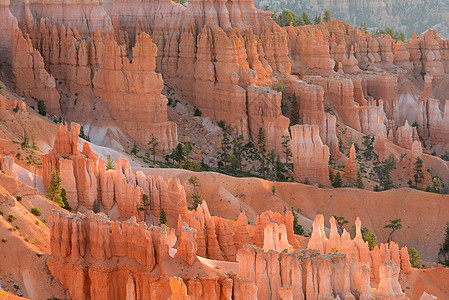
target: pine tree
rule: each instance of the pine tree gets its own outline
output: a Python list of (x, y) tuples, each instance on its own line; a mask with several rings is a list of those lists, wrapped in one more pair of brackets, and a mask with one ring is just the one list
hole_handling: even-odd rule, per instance
[(293, 223), (293, 227), (294, 233), (300, 235), (304, 235), (305, 233), (304, 229), (303, 228), (299, 223), (298, 221), (298, 217), (294, 210), (294, 208), (292, 205), (291, 210), (291, 211), (294, 217)]
[(80, 132), (79, 137), (80, 137), (89, 142), (90, 142), (90, 137), (85, 134), (83, 126), (80, 127)]
[(61, 190), (61, 197), (63, 204), (62, 208), (67, 209), (65, 210), (71, 211), (71, 208), (68, 202), (66, 194), (66, 191), (63, 187)]
[(48, 198), (59, 205), (59, 206), (63, 207), (64, 204), (61, 195), (61, 191), (62, 179), (61, 179), (59, 171), (54, 168), (52, 168), (52, 175), (47, 191), (47, 198)]
[(305, 26), (306, 25), (302, 17), (300, 17), (297, 21), (298, 26)]
[(299, 123), (299, 111), (297, 99), (296, 93), (295, 92), (292, 96), (291, 103), (291, 109), (290, 126), (291, 126), (295, 125)]
[(231, 145), (231, 141), (228, 134), (227, 130), (226, 129), (223, 133), (223, 136), (221, 144), (221, 151), (217, 154), (219, 154), (219, 164), (222, 164), (225, 168), (227, 167), (228, 157), (232, 148)]
[(164, 225), (168, 226), (168, 224), (166, 214), (163, 208), (160, 213), (160, 225), (164, 224)]
[(137, 155), (140, 150), (136, 143), (134, 143), (133, 147), (130, 153), (133, 155)]
[(360, 171), (358, 171), (357, 176), (356, 187), (360, 189), (364, 189), (365, 188), (362, 177)]
[(440, 263), (444, 265), (449, 267), (449, 221), (446, 225), (445, 232), (445, 237), (438, 254), (438, 258)]
[(393, 219), (395, 220), (390, 220), (390, 223), (385, 225), (384, 228), (391, 228), (392, 230), (389, 235), (387, 241), (387, 243), (389, 243), (394, 232), (402, 228), (401, 219)]
[(158, 140), (157, 139), (154, 135), (155, 134), (151, 134), (151, 139), (149, 143), (148, 144), (150, 148), (150, 151), (153, 156), (153, 162), (155, 165), (156, 161), (155, 157), (156, 153), (156, 149), (159, 144)]
[(340, 172), (337, 171), (337, 172), (334, 179), (333, 183), (333, 187), (335, 188), (339, 188), (343, 186), (343, 182)]
[(331, 21), (332, 17), (331, 13), (329, 13), (331, 12), (327, 10), (324, 12), (324, 16), (323, 18), (324, 22), (328, 23), (329, 22)]
[(316, 16), (314, 21), (315, 25), (317, 25), (321, 23), (322, 21), (321, 15), (317, 16)]
[(38, 103), (38, 110), (39, 114), (43, 115), (41, 116), (46, 116), (47, 114), (45, 104), (43, 100), (39, 100)]
[(266, 164), (266, 138), (264, 134), (264, 132), (262, 128), (259, 128), (258, 135), (258, 156), (260, 163), (260, 175), (263, 177), (265, 177), (266, 167), (265, 162)]
[(193, 209), (195, 209), (202, 203), (201, 196), (201, 195), (198, 190), (200, 187), (200, 185), (198, 177), (194, 176), (191, 176), (188, 180), (189, 183), (193, 185), (193, 192), (191, 196), (191, 197), (193, 201)]
[(291, 140), (290, 136), (286, 135), (288, 136), (282, 136), (282, 146), (284, 149), (283, 153), (285, 154), (285, 161), (287, 165), (289, 162), (289, 158), (292, 154), (290, 146), (290, 142)]
[[(363, 241), (368, 243), (368, 247), (371, 252), (375, 247), (376, 245), (377, 238), (368, 228), (364, 227), (361, 230), (362, 237)], [(355, 224), (352, 227), (354, 237), (356, 233), (356, 228)]]
[(305, 12), (304, 11), (301, 18), (303, 19), (303, 20), (305, 24), (306, 25), (310, 25), (312, 24), (310, 19), (307, 13)]
[(417, 157), (415, 162), (413, 170), (414, 172), (413, 178), (414, 178), (415, 187), (417, 188), (419, 183), (423, 183), (422, 182), (424, 178), (423, 167), (423, 160), (419, 157)]
[(107, 156), (106, 169), (107, 170), (115, 170), (115, 164), (113, 159), (112, 156), (108, 154)]

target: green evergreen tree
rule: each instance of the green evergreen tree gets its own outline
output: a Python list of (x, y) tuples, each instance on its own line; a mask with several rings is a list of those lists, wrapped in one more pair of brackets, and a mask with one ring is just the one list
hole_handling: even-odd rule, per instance
[(302, 17), (300, 17), (297, 21), (297, 25), (300, 26), (305, 26), (306, 25)]
[(218, 153), (219, 157), (218, 162), (219, 160), (219, 165), (222, 164), (226, 169), (228, 161), (229, 160), (228, 157), (232, 149), (231, 142), (228, 132), (226, 130), (223, 132), (223, 136), (221, 144), (221, 151)]
[(285, 161), (287, 165), (289, 162), (289, 158), (290, 158), (292, 154), (290, 146), (290, 142), (291, 140), (290, 136), (286, 135), (288, 136), (282, 136), (282, 141), (281, 143), (284, 150), (283, 151), (284, 155), (285, 153)]
[(38, 110), (39, 114), (43, 115), (41, 116), (46, 116), (47, 114), (46, 110), (45, 103), (43, 100), (39, 100), (38, 103)]
[(266, 138), (264, 132), (262, 128), (259, 128), (258, 135), (258, 157), (260, 164), (260, 176), (265, 177), (266, 173)]
[(383, 227), (385, 228), (389, 228), (392, 230), (389, 235), (387, 241), (387, 243), (389, 243), (394, 232), (401, 229), (402, 228), (401, 219), (393, 219), (395, 220), (390, 220), (390, 223), (387, 224)]
[(297, 17), (292, 11), (288, 10), (283, 10), (279, 16), (279, 20), (278, 25), (282, 27), (289, 26), (290, 26), (291, 23), (294, 26), (298, 25), (297, 24)]
[(133, 147), (130, 153), (133, 155), (137, 155), (140, 150), (136, 143), (134, 143)]
[(293, 224), (293, 229), (295, 234), (303, 236), (305, 235), (305, 232), (302, 226), (299, 224), (298, 217), (295, 211), (293, 205), (291, 208), (291, 211), (294, 217)]
[(326, 10), (324, 13), (323, 21), (327, 23), (331, 21), (332, 20), (332, 16), (330, 12), (331, 11)]
[(49, 185), (47, 189), (47, 198), (58, 204), (59, 206), (63, 207), (64, 204), (61, 195), (61, 190), (62, 180), (59, 171), (54, 168), (52, 168), (52, 174)]
[(339, 171), (337, 171), (337, 172), (334, 179), (333, 184), (332, 184), (334, 188), (339, 188), (343, 186), (343, 181), (341, 175)]
[(153, 156), (153, 162), (155, 165), (156, 161), (156, 149), (159, 144), (158, 139), (153, 135), (155, 134), (151, 134), (151, 139), (148, 143), (150, 152)]
[(65, 210), (71, 211), (71, 208), (68, 202), (66, 194), (66, 191), (63, 187), (61, 190), (61, 197), (63, 205), (62, 208), (67, 209)]
[(423, 160), (419, 157), (417, 157), (415, 162), (413, 170), (414, 172), (413, 176), (416, 189), (418, 186), (418, 184), (422, 183), (423, 179), (424, 179), (423, 166)]
[(356, 187), (360, 189), (364, 189), (365, 187), (363, 181), (362, 176), (360, 172), (359, 170), (357, 174)]
[(301, 18), (303, 19), (303, 20), (305, 24), (306, 25), (310, 25), (312, 24), (310, 19), (307, 13), (305, 12), (304, 11)]
[(423, 267), (422, 266), (419, 262), (420, 258), (420, 256), (415, 248), (410, 248), (408, 249), (409, 259), (412, 267), (415, 268), (419, 269)]
[(316, 16), (314, 21), (315, 25), (317, 25), (321, 23), (322, 22), (322, 18), (321, 15), (317, 15), (319, 16)]
[[(371, 251), (375, 248), (376, 244), (377, 238), (368, 228), (364, 227), (361, 229), (362, 237), (363, 241), (368, 243), (369, 250)], [(356, 228), (355, 223), (352, 227), (354, 237), (356, 234)]]
[(89, 142), (90, 142), (90, 137), (85, 134), (83, 126), (80, 127), (80, 132), (79, 137), (80, 137)]
[(299, 110), (296, 93), (295, 92), (292, 96), (291, 103), (291, 109), (290, 126), (291, 126), (295, 125), (299, 123)]
[(440, 263), (444, 265), (449, 267), (449, 221), (446, 225), (445, 232), (445, 236), (442, 244), (438, 254), (438, 258)]
[(160, 225), (164, 224), (164, 225), (168, 226), (168, 224), (166, 214), (164, 209), (162, 209), (160, 213)]
[(108, 154), (107, 157), (106, 166), (106, 170), (115, 170), (115, 164), (113, 159), (111, 155)]
[(194, 176), (191, 176), (188, 180), (189, 183), (192, 184), (193, 188), (193, 192), (191, 195), (191, 196), (193, 203), (193, 209), (195, 209), (202, 203), (201, 196), (201, 195), (198, 190), (200, 187), (200, 185), (198, 177)]

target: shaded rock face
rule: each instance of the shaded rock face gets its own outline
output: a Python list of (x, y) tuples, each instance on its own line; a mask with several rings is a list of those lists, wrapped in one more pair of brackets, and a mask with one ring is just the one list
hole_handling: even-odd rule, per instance
[(329, 176), (328, 165), (330, 153), (328, 147), (322, 143), (319, 133), (319, 129), (318, 126), (312, 125), (296, 125), (291, 127), (292, 137), (292, 153), (294, 168), (294, 179), (297, 181), (304, 181), (306, 180), (312, 184), (317, 183), (325, 185), (330, 185)]
[[(117, 208), (119, 218), (127, 219), (134, 215), (139, 221), (144, 220), (145, 215), (151, 215), (159, 219), (161, 210), (165, 211), (170, 225), (175, 226), (178, 216), (186, 217), (187, 209), (184, 189), (178, 180), (171, 180), (165, 181), (161, 178), (155, 178), (151, 176), (145, 176), (142, 172), (133, 173), (128, 161), (122, 158), (116, 161), (116, 170), (106, 170), (106, 162), (91, 151), (88, 142), (84, 143), (82, 152), (79, 151), (79, 125), (72, 123), (70, 133), (66, 125), (61, 125), (56, 137), (54, 147), (50, 153), (42, 157), (43, 167), (43, 178), (44, 184), (47, 188), (54, 170), (58, 170), (62, 179), (62, 186), (66, 191), (69, 204), (74, 210), (84, 207), (90, 209), (97, 205), (106, 213)], [(144, 193), (149, 199), (144, 201)]]

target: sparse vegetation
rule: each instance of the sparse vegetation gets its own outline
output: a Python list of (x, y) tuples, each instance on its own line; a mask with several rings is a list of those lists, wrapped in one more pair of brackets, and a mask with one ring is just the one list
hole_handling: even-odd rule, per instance
[(6, 238), (2, 238), (2, 242), (5, 243), (7, 242), (7, 239)]
[(271, 188), (271, 191), (273, 195), (275, 195), (277, 190), (277, 188), (274, 184)]
[(40, 216), (41, 214), (41, 210), (39, 208), (35, 207), (34, 206), (31, 210), (31, 213), (36, 216)]
[(9, 223), (10, 222), (11, 224), (15, 219), (16, 221), (16, 217), (12, 214), (10, 214), (7, 219)]
[[(368, 242), (368, 246), (370, 251), (373, 250), (376, 245), (377, 238), (368, 228), (364, 227), (361, 230), (362, 238), (364, 242)], [(355, 224), (352, 227), (354, 237), (356, 233), (356, 228)]]

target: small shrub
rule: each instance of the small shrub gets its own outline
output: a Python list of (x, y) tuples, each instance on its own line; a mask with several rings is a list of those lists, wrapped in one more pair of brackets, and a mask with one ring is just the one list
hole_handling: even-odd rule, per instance
[(419, 262), (420, 258), (420, 256), (415, 248), (409, 248), (408, 250), (410, 262), (413, 268), (417, 268), (418, 269), (422, 268), (422, 266)]
[(38, 219), (37, 221), (36, 219), (35, 224), (39, 226), (40, 225), (40, 221)]
[(4, 211), (0, 209), (0, 215), (3, 216), (4, 216)]
[(144, 207), (138, 207), (139, 212), (140, 211), (144, 211)]
[(17, 153), (16, 156), (16, 158), (20, 160), (21, 156), (21, 153)]
[(20, 226), (19, 225), (15, 225), (15, 229), (18, 230), (20, 230)]
[(17, 196), (16, 199), (17, 201), (21, 201), (22, 199), (22, 197), (21, 196)]
[(274, 184), (271, 188), (271, 191), (273, 195), (275, 195), (277, 190), (277, 188)]
[(19, 110), (19, 106), (17, 105), (13, 110), (14, 113), (17, 113)]
[(195, 107), (194, 116), (196, 116), (201, 117), (202, 113), (200, 109), (196, 108)]
[(2, 238), (2, 242), (5, 243), (7, 242), (7, 239), (6, 238)]
[(12, 222), (17, 219), (16, 218), (14, 215), (10, 214), (8, 217), (7, 221), (8, 219), (8, 222), (12, 223), (10, 222)]
[(34, 207), (31, 209), (31, 213), (35, 215), (36, 216), (40, 216), (41, 214), (41, 210), (38, 208)]
[(218, 123), (218, 126), (224, 130), (226, 127), (225, 121), (224, 120), (220, 120)]

